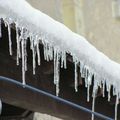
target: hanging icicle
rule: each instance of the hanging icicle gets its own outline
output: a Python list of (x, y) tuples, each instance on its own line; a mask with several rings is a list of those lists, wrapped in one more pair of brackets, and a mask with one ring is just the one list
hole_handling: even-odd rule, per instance
[(102, 81), (102, 92), (104, 98), (105, 96), (105, 81), (106, 80)]
[(33, 75), (35, 75), (36, 63), (36, 52), (35, 41), (35, 37), (33, 35), (31, 38), (31, 48), (32, 52), (33, 64)]
[(66, 69), (67, 68), (66, 59), (66, 53), (67, 52), (63, 51), (61, 53), (61, 68), (62, 68)]
[(115, 120), (117, 120), (118, 107), (119, 101), (119, 95), (116, 95), (116, 99), (115, 108)]
[[(95, 110), (95, 101), (96, 95), (94, 94), (96, 94), (94, 90), (93, 94), (93, 98), (92, 105), (92, 112), (96, 111)], [(92, 114), (92, 116), (91, 120), (94, 120), (94, 114)]]
[(45, 41), (43, 41), (44, 51), (44, 59), (48, 61), (53, 60), (53, 47)]
[(50, 44), (48, 47), (49, 49), (48, 54), (49, 52), (48, 56), (49, 54), (49, 60), (53, 60), (53, 48)]
[(39, 42), (37, 44), (37, 53), (38, 61), (38, 65), (42, 64), (41, 63), (40, 60), (40, 53)]
[(108, 101), (110, 101), (111, 97), (111, 85), (109, 84), (107, 84), (107, 88), (108, 96)]
[(44, 51), (44, 59), (47, 60), (47, 43), (45, 42), (43, 43)]
[(86, 89), (88, 86), (88, 69), (85, 65), (84, 67), (84, 72), (85, 84)]
[[(92, 97), (93, 97), (92, 106), (92, 112), (95, 112), (95, 100), (98, 88), (98, 82), (97, 79), (98, 81), (97, 76), (98, 75), (94, 75), (94, 83)], [(92, 114), (92, 116), (91, 120), (94, 120), (94, 114)]]
[(0, 17), (0, 39), (2, 36), (2, 19)]
[[(40, 50), (39, 46), (40, 40), (38, 36), (36, 35), (34, 38), (34, 40), (32, 40), (32, 45), (33, 55), (35, 51), (35, 55), (34, 62), (36, 62), (35, 59), (36, 61), (36, 54), (37, 56), (37, 61), (38, 65), (40, 65)], [(33, 63), (35, 64), (37, 63)], [(34, 55), (33, 56), (34, 58)], [(35, 68), (34, 67), (34, 69), (35, 69)]]
[(23, 38), (21, 42), (22, 52), (22, 79), (23, 83), (22, 81), (23, 85), (25, 85), (25, 55), (24, 44), (24, 40)]
[(73, 63), (75, 64), (75, 91), (78, 92), (78, 79), (77, 66), (77, 62)]
[(24, 45), (25, 43), (24, 48), (25, 46), (24, 50), (25, 48), (25, 71), (27, 71), (27, 47), (26, 49), (27, 45), (27, 39), (26, 38), (24, 39), (25, 41)]
[(81, 77), (84, 78), (85, 78), (85, 67), (84, 63), (80, 62), (80, 69)]
[(27, 53), (26, 49), (27, 43), (27, 36), (26, 29), (22, 28), (21, 29), (21, 37), (20, 35), (21, 42), (22, 56), (22, 75), (23, 85), (25, 85), (26, 84), (25, 79), (25, 73), (27, 70)]
[(87, 102), (91, 101), (90, 100), (90, 87), (92, 83), (92, 76), (93, 76), (91, 72), (89, 71), (88, 71), (87, 84)]
[(17, 25), (16, 26), (16, 34), (17, 46), (17, 65), (19, 65), (19, 60), (21, 57), (21, 55), (20, 44), (21, 40), (19, 34), (19, 29)]
[(9, 52), (11, 56), (12, 54), (12, 46), (11, 33), (11, 25), (8, 21), (7, 25), (8, 27), (8, 32), (9, 44)]
[(73, 60), (75, 68), (74, 66), (74, 84), (75, 92), (78, 92), (78, 68), (77, 64), (78, 66), (78, 61), (76, 57), (74, 56), (73, 55)]
[(60, 54), (58, 50), (58, 49), (55, 48), (54, 51), (54, 83), (56, 86), (56, 96), (60, 95), (59, 94), (59, 75), (60, 69), (59, 71), (60, 67), (59, 64), (60, 66)]

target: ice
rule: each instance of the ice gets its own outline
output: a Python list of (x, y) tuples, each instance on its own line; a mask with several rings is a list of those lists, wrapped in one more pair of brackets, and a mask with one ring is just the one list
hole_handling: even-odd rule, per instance
[(118, 110), (119, 98), (117, 94), (116, 98), (115, 111), (115, 120), (117, 120), (117, 115), (118, 111), (116, 110)]
[(27, 47), (26, 49), (27, 45), (27, 40), (25, 38), (24, 48), (25, 46), (24, 50), (25, 49), (24, 53), (25, 51), (24, 55), (25, 53), (25, 71), (27, 71)]
[(44, 51), (44, 59), (48, 61), (53, 60), (53, 47), (45, 41), (43, 41)]
[(37, 43), (37, 53), (38, 61), (38, 65), (40, 65), (41, 64), (40, 59), (40, 52), (39, 43)]
[(54, 83), (56, 86), (56, 94), (58, 97), (59, 93), (59, 79), (60, 65), (60, 54), (58, 49), (56, 48), (54, 48)]
[(23, 85), (25, 85), (25, 49), (24, 51), (25, 48), (24, 47), (25, 43), (23, 38), (21, 42), (22, 52), (22, 77)]
[(21, 58), (21, 56), (20, 43), (21, 41), (19, 35), (19, 29), (17, 25), (16, 26), (16, 35), (17, 47), (17, 59), (16, 57), (17, 61), (17, 65), (19, 65), (19, 58)]
[[(37, 37), (34, 35), (30, 35), (30, 47), (32, 51), (32, 55), (33, 67), (33, 75), (35, 75), (36, 63), (36, 55), (38, 55), (38, 62), (40, 65), (39, 61), (40, 63), (40, 59), (39, 56), (40, 58), (39, 54), (40, 55), (38, 50), (35, 50), (39, 48), (36, 48), (40, 46), (37, 45), (38, 43), (39, 42), (35, 43), (35, 41)], [(37, 40), (38, 40), (38, 39), (37, 38)]]
[(11, 33), (11, 25), (8, 21), (7, 25), (8, 27), (8, 32), (9, 44), (9, 52), (11, 56), (12, 54), (12, 46)]
[(105, 81), (102, 81), (102, 89), (103, 97), (105, 97)]
[(62, 68), (66, 69), (67, 68), (66, 59), (66, 53), (67, 52), (63, 51), (61, 53), (61, 68)]
[[(20, 35), (21, 42), (22, 56), (22, 77), (23, 85), (25, 85), (26, 84), (25, 79), (25, 73), (27, 70), (27, 52), (26, 48), (27, 44), (27, 34), (26, 29), (22, 27), (21, 30), (21, 37)], [(18, 45), (19, 45), (19, 44), (18, 43)], [(18, 48), (18, 50), (19, 50), (19, 49)]]
[(90, 87), (92, 83), (92, 78), (93, 74), (89, 71), (88, 71), (87, 84), (87, 102), (91, 101), (90, 100)]
[[(92, 112), (96, 111), (95, 110), (95, 95), (93, 95), (92, 108)], [(92, 116), (91, 120), (94, 120), (94, 114), (92, 114)]]
[(110, 101), (111, 95), (111, 86), (109, 85), (107, 85), (108, 97), (108, 101)]
[[(96, 111), (95, 110), (95, 101), (96, 95), (96, 91), (93, 87), (93, 94), (92, 98), (93, 96), (92, 105), (92, 112)], [(94, 120), (94, 114), (92, 114), (92, 116), (91, 120)]]
[(45, 42), (44, 45), (44, 56), (45, 60), (49, 61), (49, 47), (48, 43)]
[[(94, 75), (94, 83), (92, 97), (93, 97), (92, 104), (92, 112), (96, 111), (95, 110), (95, 100), (98, 89), (98, 86), (100, 83), (99, 79), (97, 75)], [(94, 120), (94, 114), (92, 114), (92, 118), (90, 119)]]
[(76, 59), (74, 55), (73, 58), (73, 60), (75, 68), (74, 66), (74, 78), (75, 76), (74, 80), (75, 90), (75, 92), (78, 92), (78, 62), (77, 57)]

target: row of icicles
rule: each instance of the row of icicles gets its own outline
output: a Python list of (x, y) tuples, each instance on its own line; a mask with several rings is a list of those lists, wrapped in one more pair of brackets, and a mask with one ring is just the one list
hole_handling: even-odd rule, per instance
[[(36, 35), (31, 34), (28, 30), (23, 27), (19, 28), (17, 24), (16, 22), (16, 32), (17, 50), (17, 65), (19, 65), (19, 59), (22, 59), (22, 82), (24, 86), (26, 84), (25, 79), (25, 73), (27, 70), (27, 50), (26, 50), (28, 38), (30, 39), (30, 47), (32, 51), (33, 65), (33, 74), (35, 74), (36, 62), (36, 55), (38, 59), (37, 60), (39, 66), (40, 64), (40, 49), (39, 47), (41, 40), (44, 48), (44, 59), (48, 61), (51, 60), (55, 61), (54, 62), (54, 83), (56, 86), (56, 96), (60, 95), (59, 94), (59, 85), (60, 67), (65, 69), (67, 68), (66, 61), (66, 51), (61, 51), (56, 47), (54, 47), (48, 43), (45, 39)], [(108, 101), (110, 101), (111, 95), (110, 97), (111, 86), (104, 81), (106, 80), (98, 80), (97, 82), (97, 75), (96, 75), (92, 72), (89, 69), (83, 62), (80, 62), (73, 54), (73, 60), (75, 67), (75, 78), (74, 85), (76, 93), (78, 90), (78, 66), (80, 66), (80, 73), (82, 78), (85, 78), (85, 86), (87, 89), (87, 101), (89, 102), (90, 99), (89, 94), (90, 87), (92, 84), (92, 78), (94, 74), (94, 82), (92, 98), (93, 97), (92, 107), (92, 111), (94, 112), (95, 106), (95, 100), (98, 88), (99, 87), (102, 89), (103, 93), (103, 97), (105, 97), (105, 84), (107, 89), (108, 95)], [(9, 52), (11, 56), (12, 54), (12, 49), (11, 30), (11, 24), (14, 22), (10, 19), (4, 19), (5, 26), (8, 27), (9, 46)], [(116, 90), (117, 89), (113, 88), (113, 94), (116, 95), (116, 99), (115, 110), (115, 120), (117, 120), (117, 109), (119, 102), (119, 96), (117, 95), (116, 94)], [(1, 21), (2, 21), (0, 18), (0, 37), (2, 37), (1, 25)], [(94, 114), (92, 114), (92, 120), (94, 120)]]

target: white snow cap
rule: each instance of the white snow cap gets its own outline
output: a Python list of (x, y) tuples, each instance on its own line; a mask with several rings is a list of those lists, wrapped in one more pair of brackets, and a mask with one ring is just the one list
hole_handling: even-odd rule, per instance
[[(41, 12), (34, 8), (28, 3), (24, 0), (0, 0), (0, 17), (4, 19), (4, 21), (6, 21), (8, 25), (9, 34), (10, 36), (10, 31), (9, 26), (13, 21), (16, 25), (17, 37), (17, 64), (19, 64), (19, 59), (21, 55), (22, 59), (22, 68), (23, 84), (25, 84), (25, 71), (27, 70), (27, 66), (26, 64), (27, 60), (26, 41), (26, 37), (30, 37), (31, 44), (31, 48), (33, 52), (33, 72), (35, 75), (35, 67), (36, 65), (35, 60), (35, 56), (38, 55), (38, 64), (41, 64), (40, 63), (39, 43), (41, 39), (44, 46), (44, 55), (46, 60), (50, 60), (54, 59), (54, 83), (56, 86), (56, 93), (58, 96), (59, 92), (59, 69), (60, 65), (59, 63), (61, 57), (61, 67), (67, 68), (66, 67), (66, 53), (68, 53), (73, 56), (73, 62), (75, 62), (75, 89), (77, 92), (77, 86), (78, 86), (76, 69), (77, 69), (76, 65), (80, 64), (80, 70), (81, 76), (85, 78), (85, 82), (86, 86), (88, 89), (88, 96), (89, 96), (89, 87), (91, 84), (93, 74), (94, 76), (94, 85), (93, 94), (97, 90), (99, 86), (103, 86), (103, 92), (105, 83), (107, 88), (108, 94), (108, 100), (110, 100), (110, 92), (112, 84), (113, 86), (113, 91), (114, 95), (116, 95), (118, 100), (120, 97), (120, 64), (117, 63), (109, 59), (109, 58), (99, 51), (93, 46), (83, 37), (73, 32), (64, 25), (56, 21), (47, 15)], [(12, 45), (11, 40), (9, 37), (9, 42), (10, 54), (12, 54)], [(18, 27), (21, 32), (21, 36), (18, 35)], [(22, 47), (22, 50), (20, 50), (20, 43)], [(27, 32), (23, 29), (26, 28)], [(88, 101), (89, 101), (89, 97), (88, 97)], [(53, 53), (54, 50), (54, 55)], [(104, 92), (103, 95), (104, 97)]]

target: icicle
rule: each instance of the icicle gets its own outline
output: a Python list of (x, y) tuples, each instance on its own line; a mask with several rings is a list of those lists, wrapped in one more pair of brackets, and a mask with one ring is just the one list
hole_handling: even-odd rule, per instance
[(46, 60), (49, 61), (49, 46), (47, 42), (46, 44), (46, 52), (45, 50), (46, 54)]
[(116, 99), (115, 110), (115, 120), (117, 120), (117, 116), (118, 108), (119, 101), (119, 97), (118, 96), (120, 95), (116, 95)]
[[(37, 54), (37, 60), (39, 66), (40, 64), (40, 51), (39, 44), (40, 40), (39, 42), (39, 37), (36, 35), (35, 37), (33, 46), (35, 51), (35, 58)], [(35, 60), (35, 62), (36, 62), (36, 61)]]
[(80, 69), (81, 77), (84, 78), (85, 78), (85, 66), (81, 61), (80, 65)]
[(103, 97), (105, 97), (105, 81), (102, 81), (103, 87), (102, 86), (103, 90), (102, 88), (103, 93)]
[(59, 64), (60, 60), (60, 55), (57, 49), (54, 49), (54, 83), (56, 86), (56, 96), (60, 95), (59, 94), (59, 68), (60, 70), (59, 66), (60, 62)]
[(22, 55), (22, 75), (23, 85), (27, 84), (25, 82), (25, 73), (27, 70), (27, 52), (26, 48), (27, 44), (27, 34), (25, 29), (23, 28), (21, 28), (21, 36), (20, 37), (21, 41)]
[(8, 25), (8, 31), (9, 43), (9, 52), (11, 56), (12, 54), (12, 47), (11, 34), (11, 30), (9, 22), (7, 25)]
[(65, 67), (64, 68), (66, 69), (67, 68), (66, 61), (66, 53), (67, 52), (63, 51), (61, 53), (61, 68)]
[(24, 48), (25, 46), (24, 50), (25, 48), (25, 71), (27, 71), (27, 47), (26, 49), (27, 45), (27, 40), (25, 39), (24, 38), (25, 42)]
[(111, 95), (111, 86), (109, 85), (107, 86), (108, 96), (108, 101), (110, 101)]
[(33, 42), (33, 46), (32, 50), (33, 58), (33, 74), (35, 75), (36, 62), (35, 58), (36, 58), (35, 48), (34, 44), (34, 40)]
[[(97, 84), (98, 80), (96, 75), (94, 75), (94, 83), (92, 97), (93, 95), (92, 108), (92, 112), (96, 111), (95, 110), (95, 101), (96, 95), (98, 88), (98, 82)], [(94, 114), (92, 114), (92, 118), (90, 119), (94, 120)]]
[(38, 65), (40, 65), (40, 54), (39, 43), (37, 43), (37, 53), (38, 61)]
[[(95, 110), (95, 102), (96, 94), (95, 96), (96, 93), (94, 91), (93, 95), (92, 108), (92, 112), (96, 111)], [(94, 120), (94, 114), (92, 114), (92, 120)]]
[(17, 46), (17, 65), (19, 65), (19, 58), (21, 58), (20, 45), (21, 39), (19, 37), (19, 30), (16, 24), (16, 34)]
[(74, 84), (75, 92), (78, 92), (78, 74), (77, 70), (78, 66), (77, 68), (78, 62), (78, 61), (76, 57), (74, 56), (73, 55), (73, 60), (75, 68), (74, 66)]
[(111, 98), (111, 94), (109, 89), (108, 94), (108, 100), (109, 102)]
[(0, 39), (2, 36), (2, 22), (0, 18)]
[(78, 79), (77, 66), (77, 62), (73, 63), (75, 64), (75, 91), (78, 92)]
[[(82, 72), (84, 65), (81, 61), (80, 63), (80, 72), (82, 75)], [(81, 75), (81, 77), (82, 77), (82, 76)]]
[(24, 44), (24, 40), (23, 38), (21, 42), (22, 52), (22, 75), (23, 85), (25, 85), (25, 55)]
[(90, 91), (90, 85), (88, 85), (87, 90), (87, 102), (91, 101), (90, 100), (90, 94), (89, 96), (90, 92), (89, 89)]
[(49, 60), (53, 60), (53, 49), (51, 45), (49, 45), (49, 53), (48, 51), (49, 55)]
[(83, 75), (84, 73), (85, 82), (85, 86), (87, 89), (88, 85), (88, 70), (86, 66), (84, 68)]
[(89, 102), (90, 98), (90, 87), (92, 83), (92, 73), (89, 72), (88, 74), (87, 83), (88, 84), (87, 87), (87, 102)]
[(30, 37), (31, 45), (32, 54), (33, 62), (33, 75), (35, 75), (36, 62), (36, 50), (35, 41), (35, 37), (33, 36)]
[(51, 60), (53, 60), (53, 49), (51, 45), (44, 41), (43, 43), (44, 47), (44, 59), (48, 61)]
[(47, 43), (45, 41), (43, 45), (44, 47), (44, 59), (47, 60)]

